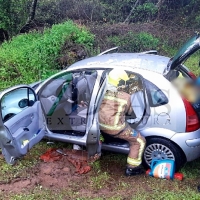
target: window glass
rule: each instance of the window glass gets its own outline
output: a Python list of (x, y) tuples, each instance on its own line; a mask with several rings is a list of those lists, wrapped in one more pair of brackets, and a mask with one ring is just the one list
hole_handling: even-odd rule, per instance
[(2, 118), (4, 122), (11, 118), (15, 115), (19, 113), (23, 110), (33, 105), (36, 100), (34, 92), (31, 89), (27, 88), (20, 88), (16, 89), (11, 91), (12, 92), (7, 93), (3, 96), (1, 100), (1, 104)]
[(168, 99), (164, 93), (155, 85), (151, 82), (147, 80), (145, 80), (145, 84), (147, 89), (147, 94), (150, 106), (153, 107), (155, 107), (167, 104), (168, 103)]

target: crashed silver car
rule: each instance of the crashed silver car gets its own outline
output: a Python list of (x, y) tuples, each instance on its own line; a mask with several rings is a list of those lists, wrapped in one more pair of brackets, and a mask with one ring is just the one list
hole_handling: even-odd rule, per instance
[(132, 128), (138, 130), (146, 138), (147, 142), (146, 148), (144, 152), (143, 161), (144, 166), (149, 167), (153, 159), (175, 159), (177, 171), (185, 162), (194, 160), (200, 156), (200, 127), (199, 122), (200, 104), (196, 103), (192, 104), (182, 96), (172, 81), (180, 78), (192, 80), (196, 77), (183, 64), (186, 59), (200, 48), (200, 36), (197, 34), (188, 41), (173, 58), (157, 55), (155, 51), (151, 51), (139, 53), (111, 53), (107, 51), (97, 56), (80, 61), (40, 83), (36, 83), (31, 85), (19, 85), (5, 90), (0, 93), (1, 108), (0, 123), (0, 147), (7, 163), (14, 164), (18, 158), (23, 156), (36, 144), (44, 138), (86, 146), (89, 155), (94, 155), (100, 151), (100, 146), (99, 139), (101, 134), (104, 139), (101, 149), (128, 154), (129, 148), (128, 142), (111, 137), (99, 130), (98, 115), (98, 111), (102, 100), (106, 90), (107, 82), (107, 75), (112, 68), (123, 68), (130, 77), (128, 91), (132, 96), (132, 105), (135, 115), (125, 118)]

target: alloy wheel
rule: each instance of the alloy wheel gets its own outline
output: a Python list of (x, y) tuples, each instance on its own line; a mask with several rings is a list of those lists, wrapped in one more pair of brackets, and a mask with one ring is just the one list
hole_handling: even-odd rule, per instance
[(156, 143), (152, 144), (151, 144), (146, 147), (144, 154), (144, 158), (147, 164), (150, 166), (153, 159), (157, 160), (161, 160), (168, 159), (175, 160), (175, 157), (173, 153), (169, 148), (164, 145), (160, 144), (154, 144)]

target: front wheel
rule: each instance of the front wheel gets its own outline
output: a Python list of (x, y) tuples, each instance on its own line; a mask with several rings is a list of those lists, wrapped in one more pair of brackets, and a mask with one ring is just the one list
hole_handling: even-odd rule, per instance
[(174, 143), (167, 139), (161, 138), (147, 138), (147, 142), (146, 147), (144, 151), (143, 158), (143, 166), (146, 168), (150, 168), (151, 163), (153, 159), (157, 160), (161, 160), (168, 159), (175, 160), (176, 171), (178, 171), (185, 163), (185, 157), (179, 147), (177, 147)]

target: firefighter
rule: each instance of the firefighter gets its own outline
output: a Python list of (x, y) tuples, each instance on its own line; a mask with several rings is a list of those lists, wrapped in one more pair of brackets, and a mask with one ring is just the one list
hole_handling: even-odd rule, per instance
[(129, 94), (122, 91), (118, 91), (117, 88), (120, 80), (125, 81), (126, 86), (126, 82), (129, 78), (127, 74), (124, 70), (118, 69), (113, 69), (108, 76), (108, 83), (106, 92), (99, 111), (99, 120), (100, 128), (103, 132), (112, 136), (118, 138), (128, 141), (130, 145), (130, 149), (129, 154), (127, 160), (127, 167), (125, 173), (127, 176), (131, 176), (140, 174), (144, 172), (141, 165), (142, 161), (142, 157), (146, 142), (145, 138), (138, 132), (132, 129), (129, 125), (125, 120), (125, 114), (131, 115), (133, 111), (131, 105), (131, 97)]

